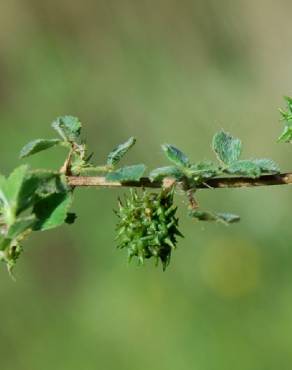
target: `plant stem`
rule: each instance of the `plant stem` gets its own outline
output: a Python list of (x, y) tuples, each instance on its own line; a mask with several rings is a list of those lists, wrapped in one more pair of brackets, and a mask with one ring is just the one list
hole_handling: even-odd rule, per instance
[[(258, 178), (236, 177), (227, 177), (215, 178), (207, 181), (203, 184), (197, 186), (198, 189), (223, 188), (230, 188), (253, 187), (260, 186), (283, 185), (292, 184), (292, 173), (282, 173), (284, 174), (264, 175)], [(151, 182), (150, 178), (144, 177), (139, 180), (141, 181), (111, 182), (107, 181), (105, 177), (97, 176), (67, 176), (69, 186), (81, 187), (85, 186), (100, 187), (133, 187), (156, 188), (161, 188), (163, 184), (160, 182)]]

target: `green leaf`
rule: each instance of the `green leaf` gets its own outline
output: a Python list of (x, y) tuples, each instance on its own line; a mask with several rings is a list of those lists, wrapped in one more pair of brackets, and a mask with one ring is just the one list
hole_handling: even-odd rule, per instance
[(139, 165), (135, 165), (124, 167), (123, 167), (115, 171), (111, 172), (106, 175), (106, 180), (112, 182), (114, 182), (139, 181), (143, 175), (147, 167), (143, 164), (137, 164)]
[[(284, 100), (285, 100), (287, 105), (288, 113), (292, 114), (292, 98), (288, 96), (284, 96)], [(291, 118), (292, 120), (292, 117)]]
[(280, 173), (280, 168), (273, 160), (269, 159), (256, 159), (252, 161), (260, 168), (263, 173)]
[(281, 142), (288, 143), (292, 141), (292, 127), (291, 127), (287, 125), (286, 125), (283, 132), (278, 139), (278, 142)]
[(32, 179), (36, 178), (38, 181), (38, 186), (36, 192), (39, 197), (45, 197), (53, 193), (63, 193), (67, 192), (71, 190), (67, 183), (67, 180), (65, 175), (63, 174), (46, 171), (34, 171), (31, 175)]
[(215, 176), (221, 173), (221, 171), (217, 164), (214, 163), (210, 161), (204, 161), (200, 162), (196, 163), (198, 164), (191, 165), (190, 170), (191, 175), (193, 176), (197, 176), (203, 178), (210, 178)]
[(14, 239), (20, 236), (24, 233), (32, 228), (36, 220), (36, 216), (32, 215), (27, 217), (17, 219), (14, 224), (12, 224), (8, 231), (7, 236), (8, 238), (13, 240)]
[(242, 160), (235, 162), (229, 166), (226, 170), (227, 173), (249, 177), (256, 178), (260, 176), (265, 173), (275, 174), (280, 172), (279, 166), (273, 161), (269, 159), (253, 159), (251, 160)]
[(69, 209), (72, 203), (72, 192), (66, 193), (52, 194), (36, 203), (33, 209), (33, 213), (35, 214), (38, 219), (34, 226), (34, 230), (39, 230), (43, 231), (55, 228), (65, 223)]
[(1, 179), (0, 183), (0, 187), (3, 188), (7, 199), (9, 203), (17, 203), (21, 189), (22, 187), (28, 172), (28, 167), (27, 165), (23, 165), (21, 166), (16, 168), (10, 175), (7, 179), (3, 178)]
[(66, 177), (61, 174), (48, 171), (38, 170), (36, 171), (28, 172), (22, 187), (19, 195), (19, 199), (17, 207), (17, 214), (18, 214), (31, 207), (39, 198), (43, 198), (53, 193), (62, 193), (66, 192), (70, 190), (67, 184)]
[(69, 116), (62, 116), (64, 117), (59, 117), (52, 123), (52, 127), (57, 131), (64, 141), (71, 142), (77, 142), (79, 141), (82, 125), (78, 118), (77, 117)]
[[(7, 238), (2, 235), (0, 235), (0, 251), (4, 251), (8, 248), (9, 248), (10, 245), (12, 241), (11, 239)], [(3, 260), (3, 253), (0, 253), (0, 260)]]
[(18, 205), (20, 197), (21, 190), (28, 172), (28, 167), (26, 164), (15, 169), (8, 178), (3, 177), (5, 176), (0, 175), (0, 198), (2, 205), (2, 210), (4, 219), (7, 224), (10, 225), (14, 222), (17, 212)]
[(59, 139), (38, 139), (28, 143), (28, 144), (23, 147), (20, 153), (20, 158), (24, 158), (44, 150), (48, 149), (57, 145), (63, 142)]
[(231, 164), (226, 170), (227, 173), (237, 175), (249, 177), (254, 178), (260, 177), (262, 173), (261, 168), (258, 164), (251, 160), (241, 160)]
[(184, 175), (182, 171), (177, 167), (173, 166), (165, 166), (167, 167), (163, 167), (157, 168), (151, 171), (149, 176), (152, 182), (153, 181), (160, 181), (167, 177), (173, 178), (177, 180), (180, 180)]
[(234, 223), (240, 221), (240, 217), (237, 215), (232, 214), (228, 213), (216, 213), (205, 211), (204, 211), (195, 210), (190, 212), (190, 216), (199, 220), (200, 221), (209, 221), (220, 222), (225, 224), (229, 224)]
[(292, 141), (292, 98), (286, 96), (286, 97), (283, 98), (286, 100), (287, 106), (287, 111), (280, 109), (280, 113), (282, 117), (282, 120), (285, 121), (285, 125), (283, 133), (282, 133), (278, 139), (278, 141), (287, 143)]
[(107, 161), (107, 165), (111, 166), (115, 166), (127, 153), (134, 145), (136, 143), (136, 139), (134, 137), (130, 137), (126, 142), (119, 145), (108, 155)]
[(168, 159), (172, 162), (177, 166), (182, 167), (189, 167), (190, 165), (189, 159), (188, 158), (182, 151), (175, 147), (169, 144), (164, 144), (163, 143), (162, 148), (166, 155)]
[(230, 134), (223, 131), (222, 131), (218, 133), (213, 137), (212, 147), (216, 154), (219, 160), (221, 160), (223, 163), (228, 165), (238, 160), (241, 154), (242, 146), (242, 144), (240, 140), (231, 136)]
[(216, 213), (217, 219), (217, 221), (227, 224), (235, 223), (240, 221), (240, 216), (234, 214), (228, 213)]

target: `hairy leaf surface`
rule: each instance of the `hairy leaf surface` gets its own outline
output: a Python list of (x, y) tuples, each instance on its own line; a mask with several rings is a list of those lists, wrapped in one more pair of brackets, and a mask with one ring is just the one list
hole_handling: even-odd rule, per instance
[(143, 164), (137, 164), (139, 165), (135, 165), (123, 167), (115, 171), (111, 172), (106, 175), (106, 180), (109, 181), (113, 182), (117, 181), (119, 182), (134, 181), (139, 181), (143, 175), (147, 167)]
[(60, 144), (62, 141), (59, 139), (37, 139), (35, 140), (30, 142), (23, 147), (20, 153), (20, 158), (25, 158), (37, 153), (53, 147)]
[(155, 169), (150, 172), (149, 177), (151, 180), (152, 181), (159, 181), (167, 177), (173, 178), (177, 180), (180, 180), (184, 175), (182, 171), (177, 167), (173, 166), (165, 166), (167, 167), (163, 167), (157, 168)]
[(130, 137), (127, 141), (117, 146), (108, 156), (107, 161), (107, 165), (111, 166), (115, 166), (127, 153), (134, 145), (136, 143), (136, 139), (134, 137)]
[(35, 224), (34, 230), (38, 230), (42, 231), (52, 229), (64, 224), (67, 218), (67, 214), (69, 210), (72, 203), (72, 193), (63, 193), (52, 194), (36, 203), (34, 207), (33, 212), (36, 216), (38, 220)]
[(190, 165), (189, 158), (179, 149), (172, 145), (168, 144), (164, 144), (163, 143), (162, 148), (166, 155), (169, 160), (176, 165), (180, 167), (187, 167)]
[(82, 125), (78, 118), (77, 117), (69, 116), (61, 116), (63, 117), (58, 117), (52, 124), (52, 126), (58, 133), (61, 136), (64, 141), (71, 142), (79, 142)]
[(220, 222), (225, 224), (229, 224), (234, 223), (240, 221), (240, 216), (229, 213), (218, 213), (206, 211), (195, 210), (190, 212), (190, 216), (199, 220), (200, 221), (211, 221)]
[(216, 154), (219, 160), (228, 165), (238, 160), (240, 157), (242, 149), (242, 144), (240, 140), (223, 131), (222, 131), (218, 133), (213, 137), (212, 147)]

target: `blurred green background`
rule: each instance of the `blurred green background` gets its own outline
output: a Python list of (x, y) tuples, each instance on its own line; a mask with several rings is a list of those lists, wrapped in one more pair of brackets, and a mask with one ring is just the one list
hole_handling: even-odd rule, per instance
[[(282, 186), (254, 189), (204, 191), (198, 194), (203, 208), (238, 213), (242, 216), (242, 223), (229, 227), (196, 223), (184, 217), (182, 208), (181, 229), (185, 236), (165, 273), (148, 263), (142, 268), (127, 264), (125, 253), (116, 250), (114, 241), (116, 190), (77, 189), (74, 208), (79, 217), (76, 225), (30, 237), (16, 269), (17, 283), (10, 279), (3, 264), (1, 271), (0, 296), (1, 327), (0, 332), (0, 364), (2, 370), (93, 369), (145, 370), (292, 370), (292, 267), (291, 188)], [(282, 129), (277, 108), (282, 105), (282, 95), (292, 94), (291, 1), (216, 0), (124, 0), (68, 1), (11, 0), (0, 2), (0, 74), (1, 172), (8, 173), (19, 164), (18, 153), (23, 144), (34, 138), (54, 136), (49, 124), (57, 116), (67, 114), (79, 116), (84, 124), (84, 133), (100, 164), (116, 144), (134, 134), (139, 142), (126, 163), (146, 162), (150, 168), (166, 163), (159, 144), (167, 141), (184, 149), (193, 160), (213, 159), (210, 149), (211, 136), (221, 127), (243, 139), (245, 157), (272, 157), (285, 170), (291, 169), (291, 147), (275, 143)], [(34, 157), (29, 162), (32, 166), (59, 168), (65, 154), (61, 149)], [(183, 206), (183, 199), (177, 196), (177, 203)]]

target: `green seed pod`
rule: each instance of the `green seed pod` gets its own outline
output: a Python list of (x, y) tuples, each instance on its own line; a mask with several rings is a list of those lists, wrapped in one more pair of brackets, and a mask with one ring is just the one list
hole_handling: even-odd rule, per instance
[(122, 249), (127, 248), (130, 262), (134, 256), (138, 258), (139, 263), (143, 264), (145, 259), (154, 257), (157, 263), (161, 261), (164, 271), (170, 261), (172, 251), (176, 248), (176, 236), (183, 236), (178, 229), (178, 219), (175, 217), (177, 209), (173, 203), (174, 190), (169, 191), (163, 190), (159, 193), (147, 193), (144, 189), (141, 194), (131, 189), (129, 195), (123, 203), (119, 199), (119, 208), (116, 213), (119, 218), (117, 229), (118, 248)]

